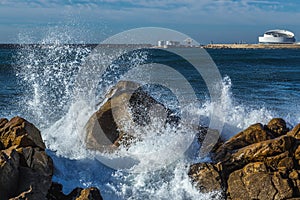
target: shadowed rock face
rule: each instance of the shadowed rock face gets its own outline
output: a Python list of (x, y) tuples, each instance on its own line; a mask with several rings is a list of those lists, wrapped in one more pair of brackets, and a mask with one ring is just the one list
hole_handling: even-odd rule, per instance
[(136, 138), (134, 127), (139, 126), (145, 126), (151, 123), (152, 112), (155, 108), (154, 113), (161, 113), (161, 117), (165, 116), (166, 120), (165, 123), (174, 124), (178, 123), (179, 117), (175, 116), (173, 111), (167, 108), (161, 103), (156, 100), (141, 88), (141, 85), (137, 83), (128, 81), (120, 81), (106, 94), (106, 100), (102, 103), (100, 107), (90, 118), (86, 126), (86, 135), (85, 140), (87, 148), (93, 150), (108, 151), (116, 149), (121, 144), (130, 145), (130, 139)]
[(62, 199), (102, 199), (99, 191), (95, 188), (83, 189), (77, 188), (73, 190), (79, 193), (74, 192), (68, 195), (61, 194), (57, 199), (55, 194), (60, 194), (59, 191), (55, 191), (52, 186), (52, 177), (54, 168), (52, 159), (45, 153), (45, 145), (43, 141), (39, 130), (34, 125), (19, 117), (14, 117), (9, 121), (6, 119), (0, 119), (0, 200), (13, 199), (21, 199), (36, 200), (51, 199), (55, 200)]
[(286, 199), (300, 197), (300, 181), (299, 177), (300, 169), (300, 124), (296, 126), (293, 130), (289, 131), (284, 120), (277, 118), (271, 120), (267, 125), (255, 124), (243, 131), (239, 133), (224, 143), (219, 144), (214, 150), (211, 155), (213, 162), (209, 163), (194, 164), (190, 168), (189, 175), (197, 187), (202, 191), (208, 192), (210, 191), (219, 190), (223, 192), (225, 198), (230, 199)]

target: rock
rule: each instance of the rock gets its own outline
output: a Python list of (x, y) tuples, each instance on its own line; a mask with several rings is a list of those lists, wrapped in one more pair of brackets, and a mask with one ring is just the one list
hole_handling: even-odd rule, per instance
[[(116, 147), (124, 142), (119, 140), (126, 140), (125, 144), (129, 145), (128, 138), (133, 139), (138, 137), (135, 130), (135, 126), (144, 126), (150, 123), (152, 115), (148, 113), (154, 109), (158, 109), (162, 112), (159, 117), (166, 119), (166, 123), (176, 123), (179, 118), (175, 116), (173, 112), (157, 101), (141, 88), (141, 85), (137, 83), (129, 81), (119, 81), (117, 84), (106, 96), (106, 100), (101, 105), (98, 111), (93, 114), (86, 125), (86, 131), (85, 142), (87, 148), (93, 150), (108, 151), (116, 149)], [(166, 114), (165, 118), (162, 116)]]
[[(37, 199), (41, 200), (46, 199), (51, 199), (51, 194), (48, 193), (54, 190), (51, 190), (53, 170), (54, 168), (52, 159), (45, 153), (45, 144), (44, 144), (39, 130), (34, 125), (19, 117), (14, 117), (9, 121), (6, 119), (0, 119), (0, 200), (12, 199), (14, 200), (33, 199)], [(99, 199), (100, 192), (94, 188), (90, 188), (88, 189), (80, 189), (78, 196), (59, 196), (55, 199), (65, 199), (59, 197), (66, 197), (66, 199), (74, 199), (78, 197), (80, 199)]]
[(250, 127), (234, 136), (226, 142), (215, 151), (215, 155), (214, 159), (219, 161), (222, 157), (226, 157), (226, 154), (230, 154), (233, 150), (239, 149), (252, 144), (268, 140), (274, 137), (273, 136), (273, 135), (265, 129), (263, 125), (259, 123), (255, 124), (250, 126)]
[(222, 189), (221, 176), (220, 176), (218, 171), (216, 170), (212, 164), (206, 163), (198, 163), (200, 164), (195, 164), (190, 167), (189, 175), (193, 181), (194, 182), (196, 183), (196, 187), (202, 192), (210, 192), (218, 190), (221, 191)]
[(5, 123), (4, 122), (7, 120), (3, 120), (3, 127), (0, 130), (0, 140), (3, 144), (5, 148), (9, 148), (9, 147), (17, 145), (17, 147), (24, 147), (29, 146), (38, 147), (42, 149), (45, 149), (45, 145), (43, 142), (40, 132), (34, 125), (19, 117), (14, 117), (9, 121)]
[(272, 132), (275, 137), (282, 136), (280, 135), (285, 135), (289, 130), (286, 125), (286, 122), (281, 118), (276, 118), (272, 119), (267, 125), (267, 128)]
[(50, 200), (74, 200), (72, 199), (81, 200), (103, 200), (103, 199), (98, 189), (94, 187), (89, 188), (85, 189), (80, 188), (76, 188), (71, 192), (67, 195), (65, 195), (62, 191), (62, 185), (58, 183), (52, 183), (51, 187), (47, 196), (47, 199)]
[(258, 162), (256, 163), (251, 163), (245, 166), (243, 169), (235, 171), (231, 173), (228, 179), (228, 198), (235, 199), (285, 199), (293, 197), (293, 190), (289, 183), (288, 179), (283, 178), (279, 173), (272, 173), (267, 171), (266, 167), (263, 162)]
[[(296, 126), (289, 132), (284, 119), (276, 118), (270, 121), (267, 125), (255, 124), (231, 138), (231, 139), (223, 143), (219, 143), (212, 154), (212, 163), (207, 163), (195, 164), (190, 167), (189, 175), (196, 186), (206, 185), (205, 191), (210, 191), (215, 190), (217, 184), (221, 186), (225, 198), (230, 199), (295, 199), (300, 198), (300, 130), (300, 124)], [(215, 181), (220, 179), (220, 183)]]
[(296, 138), (296, 139), (300, 139), (300, 124), (299, 124), (295, 126), (291, 131), (286, 134), (289, 135)]
[(0, 195), (1, 199), (6, 199), (12, 195), (17, 191), (19, 179), (19, 156), (17, 152), (12, 148), (9, 149), (0, 151)]
[(84, 189), (82, 189), (79, 195), (80, 196), (76, 196), (76, 200), (103, 200), (103, 199), (98, 189), (93, 187), (92, 188)]

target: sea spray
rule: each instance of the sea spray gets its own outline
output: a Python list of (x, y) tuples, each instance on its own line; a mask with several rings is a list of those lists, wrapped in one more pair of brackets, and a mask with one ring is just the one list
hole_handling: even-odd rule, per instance
[[(64, 184), (64, 191), (68, 192), (76, 186), (86, 187), (91, 186), (96, 186), (100, 188), (101, 192), (106, 199), (142, 199), (146, 198), (155, 199), (169, 198), (174, 199), (197, 199), (220, 198), (220, 193), (216, 192), (205, 194), (198, 191), (191, 182), (187, 174), (190, 164), (199, 161), (197, 154), (199, 147), (196, 142), (191, 145), (197, 146), (193, 148), (192, 158), (183, 156), (171, 164), (154, 171), (150, 170), (142, 173), (130, 173), (126, 170), (114, 170), (104, 165), (96, 159), (97, 152), (86, 151), (82, 138), (85, 124), (98, 106), (86, 102), (86, 97), (80, 98), (77, 91), (83, 89), (75, 87), (78, 74), (84, 60), (92, 49), (82, 46), (63, 45), (64, 40), (54, 38), (56, 37), (52, 33), (50, 39), (46, 37), (44, 45), (25, 46), (19, 50), (17, 72), (19, 78), (28, 94), (27, 98), (23, 99), (24, 117), (30, 119), (42, 128), (42, 133), (56, 168), (54, 176), (54, 180)], [(211, 109), (219, 109), (216, 114), (222, 116), (226, 122), (222, 134), (226, 139), (254, 122), (267, 122), (273, 115), (263, 107), (259, 108), (250, 108), (245, 105), (236, 102), (231, 91), (232, 83), (228, 76), (223, 78), (220, 102), (205, 101), (201, 107), (192, 106), (191, 112), (199, 113), (207, 119)], [(117, 153), (131, 156), (135, 153), (152, 149), (153, 145), (157, 145), (157, 148), (165, 146), (167, 138), (172, 138), (172, 143), (181, 139), (176, 131), (166, 128), (164, 134), (157, 134), (155, 126), (146, 130), (147, 134), (143, 141), (135, 143), (127, 151), (123, 149)], [(152, 157), (141, 156), (134, 157), (139, 161), (137, 165), (132, 167), (133, 171), (151, 164)], [(160, 151), (161, 161), (158, 157), (156, 161), (163, 164), (164, 158), (168, 157), (170, 152)], [(95, 103), (100, 101), (98, 97), (105, 94), (107, 90), (103, 90), (90, 101)], [(80, 74), (81, 78), (90, 79), (89, 74)], [(109, 158), (116, 155), (101, 154)], [(99, 80), (95, 79), (93, 83), (97, 84)], [(113, 86), (109, 83), (107, 89)], [(47, 44), (51, 40), (55, 42)]]

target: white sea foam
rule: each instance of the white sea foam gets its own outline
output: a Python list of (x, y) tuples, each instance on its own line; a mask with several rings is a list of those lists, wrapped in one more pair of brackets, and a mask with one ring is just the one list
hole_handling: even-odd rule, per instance
[[(216, 192), (205, 194), (198, 191), (192, 184), (187, 174), (190, 164), (199, 160), (197, 156), (198, 147), (196, 143), (192, 143), (191, 154), (182, 154), (176, 155), (172, 146), (184, 146), (183, 135), (193, 138), (194, 133), (186, 128), (181, 132), (170, 127), (163, 129), (157, 132), (159, 125), (140, 130), (145, 136), (142, 141), (134, 143), (128, 150), (123, 149), (115, 154), (100, 154), (108, 159), (122, 157), (128, 162), (132, 159), (131, 174), (126, 170), (114, 170), (104, 165), (96, 159), (99, 153), (87, 151), (84, 146), (82, 136), (84, 132), (84, 127), (89, 118), (96, 109), (95, 104), (98, 100), (84, 96), (79, 92), (85, 89), (75, 84), (83, 60), (91, 49), (60, 44), (65, 43), (64, 37), (58, 38), (52, 34), (40, 43), (52, 43), (46, 47), (20, 49), (18, 75), (29, 91), (27, 99), (23, 99), (25, 117), (35, 123), (38, 127), (42, 127), (42, 135), (48, 148), (49, 153), (53, 159), (56, 169), (53, 179), (64, 184), (64, 191), (68, 192), (73, 188), (77, 186), (85, 187), (90, 186), (98, 186), (105, 199), (200, 199), (221, 198), (220, 193)], [(214, 108), (214, 114), (225, 119), (225, 126), (222, 132), (223, 137), (228, 138), (251, 124), (258, 122), (266, 122), (273, 117), (272, 113), (263, 107), (257, 108), (252, 108), (236, 102), (231, 92), (232, 83), (228, 76), (223, 78), (220, 102), (206, 101), (201, 107), (192, 105), (191, 114), (196, 113), (208, 118), (210, 111)], [(92, 74), (79, 74), (82, 79), (89, 79)], [(91, 82), (97, 86), (99, 80), (95, 79)], [(168, 158), (173, 162), (167, 162)]]

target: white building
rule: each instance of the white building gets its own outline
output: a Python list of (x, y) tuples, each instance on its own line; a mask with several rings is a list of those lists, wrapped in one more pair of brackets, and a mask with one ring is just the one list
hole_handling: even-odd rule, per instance
[(180, 44), (181, 43), (177, 41), (173, 41), (169, 40), (167, 42), (166, 40), (166, 45), (169, 46), (179, 46)]
[(291, 32), (286, 30), (281, 30), (277, 29), (275, 30), (270, 30), (264, 33), (264, 35), (259, 37), (259, 43), (274, 44), (290, 44), (295, 43), (296, 39), (295, 41), (294, 33)]
[(159, 40), (158, 43), (158, 47), (164, 47), (165, 43), (165, 41), (163, 40)]

